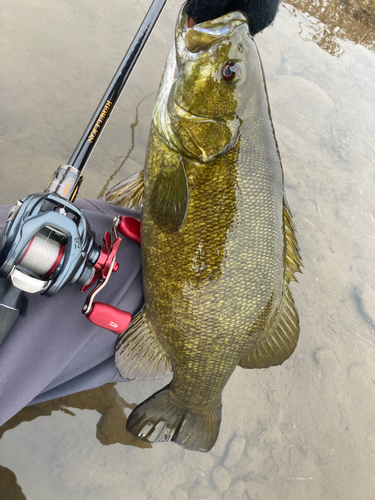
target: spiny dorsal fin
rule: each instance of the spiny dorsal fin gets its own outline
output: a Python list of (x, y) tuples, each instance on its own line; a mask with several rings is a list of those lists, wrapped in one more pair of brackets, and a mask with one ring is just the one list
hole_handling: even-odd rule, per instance
[(300, 272), (301, 260), (293, 222), (291, 213), (285, 198), (283, 211), (284, 219), (285, 251), (285, 263), (284, 288), (281, 303), (276, 313), (267, 324), (264, 330), (260, 335), (256, 344), (244, 352), (238, 364), (244, 368), (264, 368), (281, 364), (288, 359), (295, 349), (298, 341), (299, 331), (299, 319), (289, 287), (290, 281), (295, 281), (294, 272)]
[(296, 272), (301, 272), (300, 267), (302, 266), (300, 253), (296, 237), (296, 231), (292, 219), (292, 215), (285, 197), (284, 196), (283, 205), (284, 227), (285, 234), (285, 247), (286, 265), (285, 269), (286, 273), (285, 276), (286, 284), (289, 284), (290, 281), (296, 281), (294, 274)]
[(143, 170), (122, 181), (105, 193), (104, 198), (106, 202), (112, 204), (123, 207), (133, 208), (139, 211), (141, 210), (143, 203), (144, 181), (144, 175)]
[(152, 217), (159, 228), (166, 232), (178, 232), (184, 221), (186, 214), (188, 205), (189, 195), (188, 183), (182, 158), (177, 163), (173, 164), (162, 165), (154, 184), (150, 199)]
[(123, 378), (132, 379), (155, 379), (164, 377), (171, 372), (171, 365), (170, 360), (155, 335), (148, 326), (145, 305), (140, 312), (134, 317), (129, 327), (120, 337), (117, 343), (115, 357), (116, 365)]

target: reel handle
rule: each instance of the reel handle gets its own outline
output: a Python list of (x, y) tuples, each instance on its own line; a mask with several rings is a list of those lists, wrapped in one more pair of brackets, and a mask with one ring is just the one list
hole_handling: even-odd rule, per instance
[(92, 323), (105, 329), (109, 330), (118, 335), (124, 332), (130, 324), (132, 317), (130, 313), (126, 311), (121, 310), (115, 307), (105, 303), (99, 302), (94, 302), (90, 313), (85, 316), (92, 322)]
[(105, 287), (112, 272), (118, 270), (115, 269), (117, 252), (121, 242), (121, 238), (118, 233), (139, 244), (141, 243), (141, 222), (130, 216), (117, 216), (112, 222), (111, 236), (107, 232), (104, 238), (104, 243), (106, 250), (103, 255), (107, 258), (101, 265), (100, 275), (97, 286), (90, 293), (86, 299), (82, 311), (91, 322), (96, 325), (111, 331), (118, 335), (124, 332), (130, 324), (132, 317), (130, 313), (117, 308), (111, 305), (101, 302), (93, 302), (96, 295)]

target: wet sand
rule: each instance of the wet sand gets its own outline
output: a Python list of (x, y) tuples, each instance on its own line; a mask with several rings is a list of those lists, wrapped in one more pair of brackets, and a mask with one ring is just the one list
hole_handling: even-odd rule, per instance
[[(300, 340), (294, 355), (280, 367), (252, 371), (237, 368), (223, 392), (223, 421), (217, 443), (208, 454), (185, 451), (173, 443), (159, 443), (144, 449), (127, 440), (122, 428), (132, 407), (165, 385), (166, 381), (124, 383), (29, 408), (2, 427), (0, 445), (1, 476), (13, 493), (6, 500), (122, 499), (145, 500), (354, 500), (373, 500), (375, 489), (375, 370), (375, 209), (374, 194), (375, 52), (372, 44), (360, 45), (368, 35), (369, 14), (356, 15), (352, 4), (332, 2), (340, 14), (338, 29), (321, 14), (322, 2), (293, 2), (281, 5), (275, 24), (256, 37), (265, 71), (273, 120), (284, 168), (286, 193), (293, 213), (304, 265), (303, 273), (292, 289), (301, 320)], [(43, 188), (55, 167), (68, 159), (131, 40), (129, 29), (129, 2), (69, 1), (61, 3), (22, 0), (2, 5), (1, 37), (1, 113), (0, 172), (1, 204)], [(170, 1), (87, 167), (81, 196), (96, 198), (107, 184), (112, 185), (142, 167), (154, 96), (173, 36), (173, 28), (180, 2)], [(139, 26), (149, 3), (142, 1), (131, 4), (132, 26)]]

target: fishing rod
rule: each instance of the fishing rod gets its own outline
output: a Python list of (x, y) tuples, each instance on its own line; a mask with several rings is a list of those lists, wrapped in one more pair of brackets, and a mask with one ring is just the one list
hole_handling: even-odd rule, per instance
[[(72, 154), (66, 166), (69, 172), (63, 173), (68, 176), (71, 183), (68, 188), (66, 183), (61, 184), (61, 177), (63, 174), (60, 169), (65, 166), (60, 167), (55, 174), (56, 179), (52, 178), (46, 188), (51, 192), (62, 192), (63, 197), (67, 197), (68, 193), (72, 202), (75, 198), (82, 180), (82, 173), (105, 126), (122, 92), (133, 69), (165, 5), (166, 0), (154, 0), (128, 50), (86, 128), (80, 140)], [(66, 187), (69, 190), (65, 194)]]
[(95, 243), (95, 234), (83, 213), (73, 204), (83, 179), (83, 171), (142, 51), (165, 5), (166, 0), (154, 0), (120, 65), (110, 83), (67, 164), (61, 165), (52, 176), (43, 193), (32, 194), (18, 201), (10, 210), (5, 227), (0, 237), (0, 345), (20, 314), (24, 314), (27, 307), (27, 299), (24, 293), (40, 293), (47, 296), (54, 296), (66, 283), (78, 283), (84, 292), (97, 280), (97, 284), (85, 301), (82, 311), (92, 323), (119, 334), (125, 330), (131, 319), (130, 313), (93, 300), (97, 294), (106, 284), (112, 272), (117, 270), (116, 256), (121, 242), (120, 234), (139, 242), (139, 232), (136, 219), (118, 216), (114, 219), (110, 233), (105, 233), (102, 247)]

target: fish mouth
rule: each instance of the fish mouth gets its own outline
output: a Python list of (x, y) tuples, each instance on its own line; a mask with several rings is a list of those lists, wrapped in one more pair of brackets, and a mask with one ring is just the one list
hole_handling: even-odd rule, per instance
[[(210, 57), (211, 53), (217, 50), (218, 46), (224, 41), (230, 39), (234, 31), (245, 24), (249, 33), (248, 17), (242, 12), (238, 11), (234, 11), (215, 19), (196, 24), (186, 11), (186, 4), (184, 4), (179, 13), (176, 25), (175, 42), (176, 56), (175, 78), (184, 62), (184, 61), (195, 60), (201, 57)], [(174, 104), (174, 111), (176, 116), (189, 120), (202, 121), (217, 121), (218, 117), (216, 113), (209, 115), (197, 115), (191, 112), (187, 107), (176, 100)], [(232, 120), (233, 116), (222, 115), (219, 119), (226, 120)]]
[(230, 38), (234, 31), (236, 29), (244, 24), (248, 24), (248, 17), (242, 12), (238, 11), (234, 11), (224, 15), (216, 19), (203, 22), (195, 25), (193, 19), (186, 13), (186, 3), (180, 10), (178, 21), (176, 25), (176, 40), (177, 54), (181, 59), (188, 52), (195, 54), (208, 50), (211, 46)]

